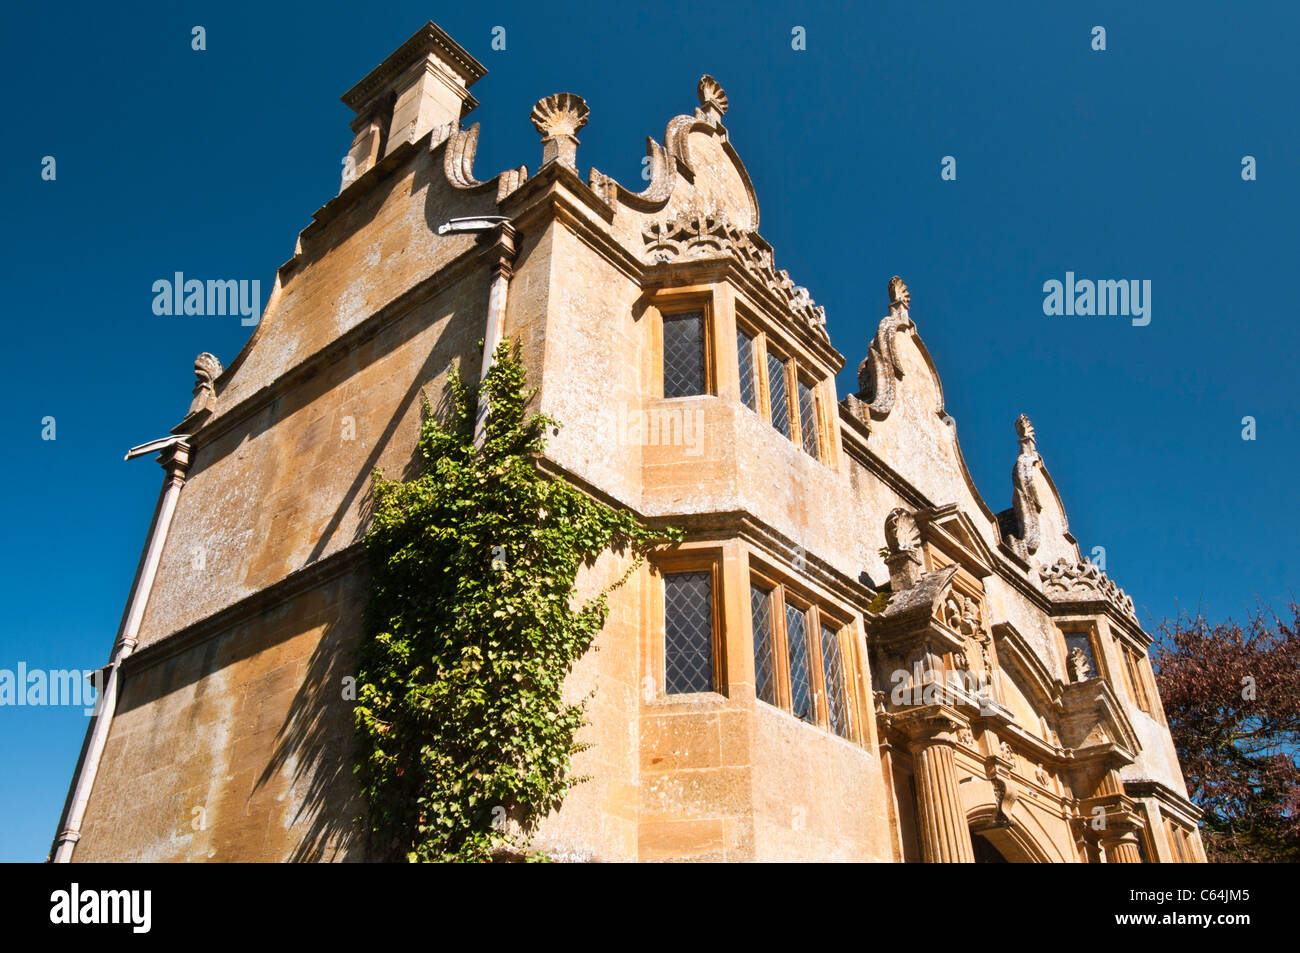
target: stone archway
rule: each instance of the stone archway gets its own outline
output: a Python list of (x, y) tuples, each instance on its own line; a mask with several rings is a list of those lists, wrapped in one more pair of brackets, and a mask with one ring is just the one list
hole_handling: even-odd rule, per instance
[(971, 837), (975, 863), (1006, 863), (1011, 862), (992, 843), (980, 833), (972, 831)]
[(971, 829), (972, 845), (974, 849), (976, 862), (1035, 863), (1051, 862), (1050, 860), (1026, 832), (1014, 823), (999, 827), (984, 827), (977, 830)]
[(976, 862), (1051, 863), (1055, 859), (1045, 846), (1039, 842), (1021, 820), (998, 813), (996, 806), (986, 805), (969, 813), (967, 818), (972, 845), (976, 853)]

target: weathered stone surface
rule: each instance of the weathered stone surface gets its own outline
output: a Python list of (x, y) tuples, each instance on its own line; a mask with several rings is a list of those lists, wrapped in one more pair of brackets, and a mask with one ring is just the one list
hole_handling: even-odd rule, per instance
[[(546, 466), (644, 517), (686, 527), (688, 542), (658, 556), (611, 596), (608, 624), (565, 685), (570, 699), (591, 698), (575, 772), (589, 777), (537, 831), (536, 847), (567, 860), (969, 860), (974, 839), (1016, 860), (1131, 859), (1132, 838), (1099, 842), (1081, 821), (1095, 800), (1156, 859), (1173, 859), (1172, 836), (1198, 847), (1195, 819), (1160, 711), (1144, 711), (1125, 680), (1120, 643), (1139, 653), (1149, 644), (1121, 590), (1084, 562), (1026, 417), (1007, 507), (996, 514), (974, 488), (926, 345), (924, 299), (896, 276), (855, 397), (840, 405), (834, 382), (845, 358), (830, 345), (824, 310), (783, 270), (758, 230), (758, 197), (722, 122), (732, 104), (715, 78), (700, 79), (697, 109), (670, 120), (661, 143), (649, 141), (651, 183), (635, 193), (593, 168), (585, 180), (576, 171), (577, 130), (594, 117), (572, 93), (545, 98), (531, 116), (545, 147), (535, 176), (522, 164), (483, 182), (473, 172), (477, 125), (461, 129), (481, 65), (430, 24), (352, 91), (355, 176), (302, 233), (254, 336), (226, 368), (204, 359), (186, 421), (193, 455), (138, 636), (74, 858), (78, 860), (363, 860), (343, 678), (351, 674), (366, 584), (360, 553), (372, 469), (406, 473), (416, 441), (422, 392), (439, 401), (451, 368), (476, 376), (493, 275), (508, 276), (503, 334), (519, 343), (540, 408), (564, 425), (547, 449)], [(715, 692), (665, 694), (663, 573), (684, 567), (712, 572)], [(833, 643), (810, 631), (811, 725), (794, 717), (787, 661), (777, 663), (778, 704), (757, 699), (751, 583), (827, 624)], [(707, 393), (663, 399), (663, 314), (704, 314)], [(842, 653), (847, 738), (834, 734), (818, 659), (825, 643)], [(450, 218), (506, 217), (516, 233), (513, 258), (473, 233), (437, 231)], [(1101, 671), (1081, 682), (1068, 679), (1063, 629), (1089, 631)], [(772, 426), (773, 367), (764, 354), (779, 358), (791, 401), (790, 438)], [(626, 557), (608, 553), (579, 579), (587, 596), (624, 574)], [(917, 741), (916, 721), (949, 724), (938, 750)], [(895, 689), (959, 684), (936, 697), (895, 697)], [(738, 362), (737, 331), (753, 337), (751, 367)], [(753, 381), (756, 411), (741, 401)]]

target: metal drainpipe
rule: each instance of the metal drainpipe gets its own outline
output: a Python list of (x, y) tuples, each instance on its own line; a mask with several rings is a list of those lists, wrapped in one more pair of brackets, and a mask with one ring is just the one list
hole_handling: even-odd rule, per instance
[(126, 455), (128, 460), (158, 449), (162, 451), (157, 459), (167, 473), (136, 582), (107, 668), (108, 674), (97, 700), (97, 711), (88, 730), (83, 756), (68, 799), (63, 822), (54, 842), (51, 860), (55, 863), (68, 863), (81, 836), (81, 826), (108, 736), (117, 701), (120, 665), (133, 651), (137, 644), (137, 635), (151, 591), (170, 524), (189, 465), (191, 448), (185, 435), (161, 440), (135, 448)]
[(513, 272), (513, 263), (516, 252), (515, 240), (516, 232), (508, 218), (500, 216), (483, 216), (453, 219), (437, 227), (438, 234), (492, 232), (496, 259), (493, 265), (493, 280), (490, 288), (484, 337), (483, 359), (479, 378), (480, 388), (475, 417), (475, 446), (481, 448), (485, 438), (485, 425), (489, 409), (487, 396), (480, 386), (494, 362), (494, 351), (503, 337), (509, 282)]

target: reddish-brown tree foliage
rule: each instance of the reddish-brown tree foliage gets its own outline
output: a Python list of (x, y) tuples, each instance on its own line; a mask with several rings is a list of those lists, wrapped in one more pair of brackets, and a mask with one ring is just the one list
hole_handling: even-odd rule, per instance
[(1205, 811), (1203, 838), (1210, 861), (1299, 861), (1300, 853), (1300, 605), (1290, 603), (1290, 621), (1260, 610), (1243, 626), (1231, 621), (1215, 624), (1187, 615), (1161, 623), (1155, 645), (1155, 668), (1159, 691), (1192, 800)]

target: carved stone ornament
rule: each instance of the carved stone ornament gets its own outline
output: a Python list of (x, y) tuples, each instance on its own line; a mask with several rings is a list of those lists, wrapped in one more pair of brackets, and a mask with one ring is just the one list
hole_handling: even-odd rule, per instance
[(729, 105), (727, 96), (721, 85), (711, 76), (706, 74), (698, 81), (697, 92), (701, 106), (697, 117), (702, 121), (715, 125), (719, 123), (722, 117), (727, 111)]
[(967, 747), (972, 748), (975, 746), (975, 739), (972, 730), (968, 727), (962, 726), (958, 732), (958, 738), (959, 742)]
[(890, 301), (890, 312), (895, 313), (902, 311), (907, 311), (910, 307), (910, 291), (901, 277), (892, 275), (888, 286)]
[(193, 390), (193, 399), (186, 417), (201, 412), (211, 412), (215, 404), (215, 379), (221, 374), (223, 367), (217, 358), (210, 353), (202, 352), (194, 360), (194, 371), (196, 380)]
[(914, 514), (902, 507), (897, 507), (887, 515), (884, 528), (886, 547), (885, 562), (890, 574), (891, 588), (896, 592), (902, 592), (912, 587), (921, 576), (923, 567), (920, 530)]
[(1072, 682), (1081, 682), (1093, 677), (1091, 665), (1082, 649), (1076, 645), (1071, 650), (1069, 654), (1069, 667)]
[[(475, 123), (463, 131), (458, 121), (453, 121), (435, 129), (429, 144), (432, 151), (447, 142), (443, 160), (445, 176), (452, 185), (460, 189), (473, 189), (487, 184), (476, 179), (473, 170), (481, 124)], [(526, 165), (511, 169), (499, 173), (497, 199), (498, 203), (527, 180), (528, 172)]]
[(974, 637), (982, 632), (982, 620), (978, 600), (958, 592), (952, 592), (945, 600), (941, 609), (940, 620), (950, 628), (964, 635)]
[(1013, 784), (1007, 784), (1007, 779), (1000, 776), (993, 779), (992, 784), (996, 809), (996, 817), (990, 826), (996, 828), (1010, 826), (1010, 816), (1018, 799), (1018, 792)]
[(650, 263), (733, 257), (797, 319), (829, 341), (824, 308), (815, 304), (807, 288), (795, 285), (787, 271), (775, 269), (772, 248), (755, 231), (743, 231), (729, 224), (724, 210), (709, 211), (694, 209), (684, 209), (665, 219), (648, 223), (643, 230), (643, 257)]
[(886, 545), (891, 555), (918, 551), (922, 542), (919, 527), (914, 514), (902, 507), (897, 507), (887, 515), (884, 528)]
[(1012, 547), (1021, 557), (1026, 559), (1038, 550), (1040, 543), (1040, 532), (1039, 515), (1041, 505), (1033, 479), (1035, 469), (1041, 465), (1041, 458), (1036, 449), (1036, 438), (1033, 426), (1027, 415), (1021, 414), (1015, 424), (1020, 446), (1020, 450), (1013, 469), (1013, 503), (1014, 531), (1009, 540)]
[(1085, 556), (1082, 563), (1072, 563), (1061, 557), (1051, 567), (1040, 567), (1038, 571), (1044, 593), (1055, 601), (1076, 601), (1102, 598), (1127, 615), (1135, 617), (1135, 607), (1132, 599)]
[(904, 372), (894, 346), (894, 334), (915, 327), (909, 316), (910, 292), (901, 277), (893, 276), (889, 283), (890, 306), (888, 315), (881, 320), (875, 337), (858, 369), (859, 398), (867, 405), (871, 418), (882, 419), (888, 416), (896, 401), (896, 381), (903, 378)]
[(531, 110), (530, 119), (543, 142), (543, 165), (556, 161), (576, 169), (577, 133), (587, 124), (590, 112), (585, 100), (573, 93), (555, 93), (538, 101)]

